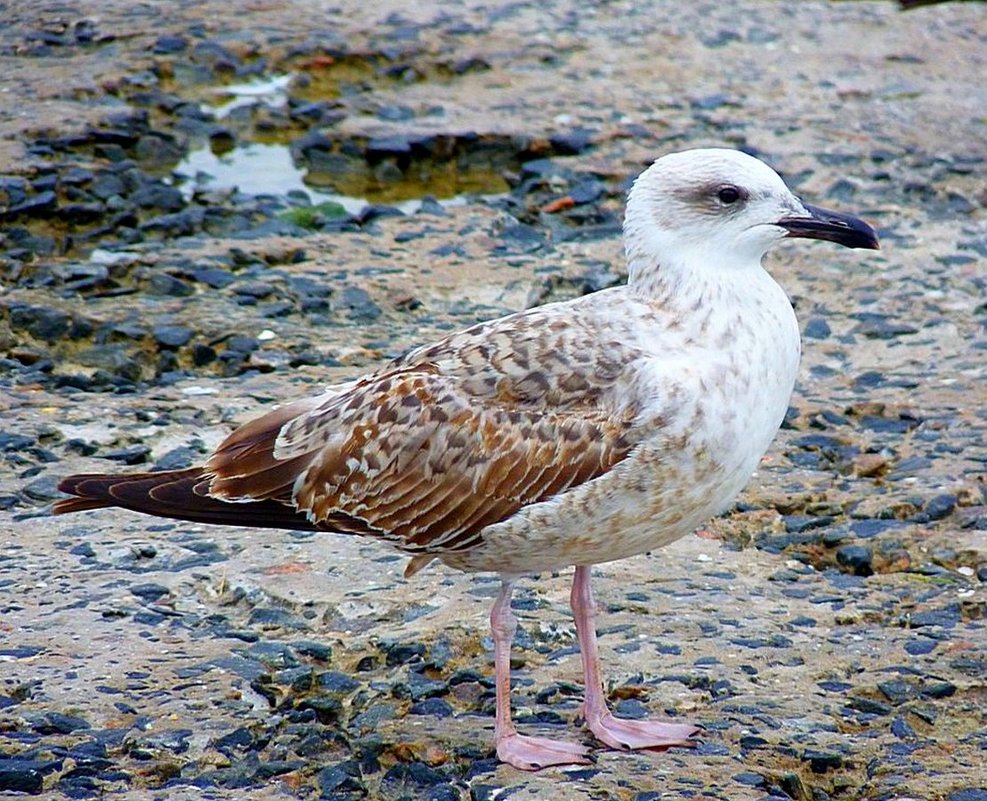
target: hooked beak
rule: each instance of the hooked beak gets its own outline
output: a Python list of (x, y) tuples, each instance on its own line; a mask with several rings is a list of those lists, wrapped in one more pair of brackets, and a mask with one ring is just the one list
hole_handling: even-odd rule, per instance
[(777, 224), (788, 231), (787, 236), (826, 240), (834, 242), (849, 248), (879, 249), (877, 234), (871, 226), (857, 217), (809, 205), (803, 204), (809, 216), (793, 216), (780, 219)]

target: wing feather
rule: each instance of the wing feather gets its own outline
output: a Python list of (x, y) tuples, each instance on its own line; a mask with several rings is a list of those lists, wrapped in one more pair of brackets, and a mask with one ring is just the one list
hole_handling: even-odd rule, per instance
[[(629, 453), (635, 443), (629, 434), (632, 412), (618, 419), (600, 409), (574, 408), (569, 410), (521, 409), (478, 404), (453, 381), (441, 375), (408, 373), (388, 380), (387, 399), (376, 393), (374, 403), (361, 417), (359, 405), (343, 411), (318, 410), (310, 414), (328, 417), (308, 427), (310, 442), (316, 429), (325, 426), (327, 444), (313, 456), (303, 479), (294, 488), (293, 502), (318, 522), (338, 513), (357, 517), (371, 528), (397, 537), (407, 550), (442, 550), (517, 512), (521, 508), (603, 474)], [(412, 392), (423, 402), (419, 405), (401, 403)], [(339, 434), (348, 429), (349, 437), (340, 443)]]
[(470, 548), (481, 541), (484, 528), (601, 475), (632, 453), (640, 435), (635, 425), (637, 410), (629, 372), (638, 355), (633, 344), (614, 339), (599, 346), (600, 320), (576, 320), (573, 305), (548, 307), (484, 324), (398, 358), (373, 374), (265, 414), (234, 431), (201, 468), (167, 478), (142, 476), (122, 481), (108, 477), (85, 478), (69, 489), (78, 498), (62, 502), (60, 512), (114, 505), (185, 519), (332, 530), (384, 538), (411, 552), (426, 554)]

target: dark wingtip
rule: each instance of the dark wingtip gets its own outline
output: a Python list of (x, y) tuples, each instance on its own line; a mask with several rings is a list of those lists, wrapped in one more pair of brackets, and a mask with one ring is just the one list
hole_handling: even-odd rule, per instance
[(318, 530), (319, 526), (308, 519), (306, 514), (274, 499), (263, 499), (251, 502), (227, 502), (211, 496), (202, 489), (210, 474), (201, 466), (182, 470), (126, 474), (79, 474), (66, 477), (58, 483), (59, 490), (73, 497), (57, 501), (51, 508), (52, 514), (59, 515), (110, 507), (116, 507), (154, 516), (200, 523), (297, 530)]
[(57, 501), (51, 506), (50, 511), (52, 515), (60, 515), (108, 507), (110, 504), (99, 500), (95, 500), (80, 498), (71, 498)]
[[(154, 486), (171, 482), (187, 480), (202, 475), (202, 468), (154, 473), (122, 474), (77, 474), (68, 476), (60, 480), (57, 486), (59, 491), (73, 497), (56, 501), (52, 507), (52, 514), (57, 515), (115, 506), (134, 508), (133, 503), (140, 500)], [(137, 489), (132, 498), (127, 497), (127, 490), (132, 488)]]

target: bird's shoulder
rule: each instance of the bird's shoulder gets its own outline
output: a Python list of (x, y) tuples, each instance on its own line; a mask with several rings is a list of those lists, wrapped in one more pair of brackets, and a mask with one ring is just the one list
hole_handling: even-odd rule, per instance
[(640, 356), (639, 349), (620, 334), (608, 331), (604, 321), (579, 303), (548, 305), (475, 325), (399, 356), (368, 375), (344, 385), (329, 388), (323, 399), (283, 425), (277, 445), (279, 459), (334, 442), (361, 427), (394, 429), (449, 424), (445, 431), (454, 432), (468, 418), (536, 424), (551, 420), (562, 426), (562, 420), (603, 420), (633, 402), (621, 396), (617, 386), (626, 383), (627, 366)]
[(430, 369), (467, 395), (477, 400), (530, 408), (542, 406), (556, 411), (599, 403), (602, 394), (621, 382), (644, 353), (628, 324), (628, 311), (621, 291), (604, 291), (572, 301), (550, 304), (475, 325), (431, 344), (413, 350), (391, 363), (394, 369)]

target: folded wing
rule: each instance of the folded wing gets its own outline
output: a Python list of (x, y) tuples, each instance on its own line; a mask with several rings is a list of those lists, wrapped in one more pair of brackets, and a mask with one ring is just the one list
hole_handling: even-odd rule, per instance
[(61, 486), (77, 498), (56, 504), (56, 513), (113, 505), (172, 518), (229, 524), (329, 530), (381, 537), (410, 552), (431, 553), (468, 548), (478, 543), (483, 528), (607, 472), (632, 451), (634, 407), (615, 408), (602, 402), (627, 363), (626, 353), (601, 356), (565, 324), (533, 326), (539, 337), (514, 330), (513, 338), (503, 336), (506, 319), (470, 330), (396, 361), (374, 374), (323, 395), (285, 406), (240, 427), (219, 447), (202, 468), (165, 474), (71, 477)]

